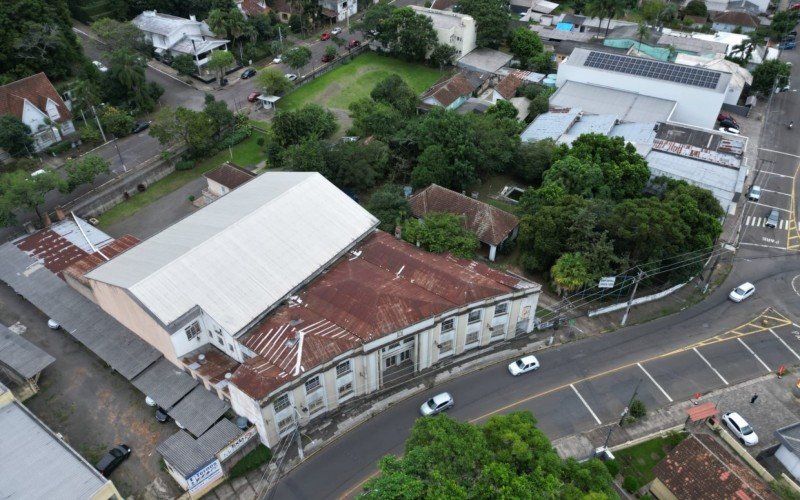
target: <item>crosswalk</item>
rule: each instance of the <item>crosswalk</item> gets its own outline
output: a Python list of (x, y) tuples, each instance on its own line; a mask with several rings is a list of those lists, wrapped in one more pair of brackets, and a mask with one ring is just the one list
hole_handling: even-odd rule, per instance
[[(746, 216), (745, 225), (749, 226), (758, 227), (764, 227), (767, 220), (767, 217)], [(777, 229), (784, 230), (794, 229), (794, 222), (786, 219), (780, 219)]]

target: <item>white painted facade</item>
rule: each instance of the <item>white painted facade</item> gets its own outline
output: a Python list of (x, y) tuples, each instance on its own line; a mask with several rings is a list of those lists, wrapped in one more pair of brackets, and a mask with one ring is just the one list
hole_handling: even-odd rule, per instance
[(24, 102), (21, 121), (30, 128), (34, 139), (34, 147), (36, 151), (40, 151), (62, 140), (63, 136), (76, 132), (74, 126), (71, 120), (67, 120), (62, 123), (56, 123), (61, 117), (57, 104), (48, 98), (46, 104), (46, 112), (41, 110), (25, 98)]
[(410, 6), (416, 13), (424, 15), (431, 19), (439, 42), (453, 47), (456, 51), (456, 60), (470, 52), (476, 47), (476, 24), (474, 19), (470, 16), (448, 11), (427, 8), (416, 6)]
[(347, 21), (348, 16), (352, 18), (357, 12), (357, 0), (320, 0), (319, 4), (322, 8), (336, 13), (336, 21), (338, 22)]
[(796, 455), (788, 448), (784, 445), (782, 443), (775, 453), (775, 456), (780, 462), (789, 472), (793, 476), (795, 480), (800, 480), (800, 458)]

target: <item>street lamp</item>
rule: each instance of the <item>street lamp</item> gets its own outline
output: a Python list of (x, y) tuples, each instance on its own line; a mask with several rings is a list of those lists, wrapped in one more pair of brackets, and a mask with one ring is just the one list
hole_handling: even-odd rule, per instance
[(124, 171), (124, 172), (128, 172), (126, 167), (122, 156), (119, 148), (117, 144), (118, 139), (116, 137), (114, 140), (114, 144), (116, 151), (117, 152)]

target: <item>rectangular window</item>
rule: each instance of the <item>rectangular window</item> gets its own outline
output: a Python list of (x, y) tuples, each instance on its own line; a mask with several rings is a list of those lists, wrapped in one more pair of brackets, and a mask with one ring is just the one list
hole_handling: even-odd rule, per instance
[(193, 338), (197, 338), (200, 340), (198, 337), (201, 331), (199, 321), (195, 321), (184, 329), (188, 340), (192, 340)]
[(507, 302), (503, 302), (505, 303), (497, 304), (496, 306), (494, 315), (495, 317), (500, 316), (507, 314), (508, 310), (509, 303)]
[(288, 394), (284, 394), (278, 398), (273, 402), (273, 406), (276, 413), (278, 413), (290, 406), (290, 402)]
[(309, 393), (321, 387), (320, 381), (320, 377), (319, 376), (315, 376), (305, 382), (305, 387), (306, 393)]
[(481, 320), (482, 315), (482, 311), (480, 310), (474, 310), (469, 313), (468, 319), (468, 323), (472, 324), (473, 323), (480, 322)]
[(451, 340), (447, 340), (449, 341), (444, 341), (439, 344), (439, 350), (440, 354), (442, 353), (446, 353), (452, 351), (453, 347), (453, 341)]
[(324, 400), (323, 398), (319, 398), (317, 399), (312, 401), (308, 403), (308, 409), (310, 414), (313, 414), (323, 409), (324, 409)]
[(232, 344), (228, 344), (228, 347), (231, 352), (234, 352), (234, 348)]
[(222, 337), (221, 336), (217, 336), (217, 340), (220, 345), (223, 346), (224, 346), (224, 342)]
[(345, 396), (350, 395), (353, 391), (353, 383), (351, 382), (347, 382), (349, 383), (343, 385), (338, 388), (338, 394), (340, 399)]
[(288, 417), (283, 419), (278, 422), (278, 429), (279, 433), (283, 433), (286, 430), (291, 427), (293, 423), (293, 419), (291, 415)]
[(451, 318), (442, 322), (442, 332), (446, 332), (454, 330), (455, 324), (455, 318)]
[(467, 333), (466, 338), (466, 344), (470, 344), (477, 343), (479, 339), (479, 333), (480, 332), (476, 331), (475, 332), (471, 332)]
[(336, 368), (336, 373), (337, 377), (341, 377), (351, 372), (351, 364), (350, 360), (338, 364)]
[(501, 324), (493, 327), (493, 329), (491, 333), (491, 337), (492, 339), (496, 339), (505, 336), (506, 331), (506, 326), (505, 324)]

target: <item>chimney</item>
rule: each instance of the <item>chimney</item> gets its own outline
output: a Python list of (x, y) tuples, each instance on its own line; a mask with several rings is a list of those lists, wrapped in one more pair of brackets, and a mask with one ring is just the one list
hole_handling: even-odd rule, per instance
[(52, 223), (51, 218), (50, 220), (49, 214), (45, 213), (43, 217), (43, 223), (45, 228), (48, 228)]
[(194, 22), (196, 22), (196, 16), (193, 14), (189, 16), (189, 19)]
[(200, 354), (198, 357), (198, 362), (201, 366), (202, 365), (206, 364), (206, 357), (204, 354)]
[(55, 214), (58, 221), (61, 221), (65, 219), (65, 214), (62, 208), (63, 207), (57, 206), (55, 209)]

